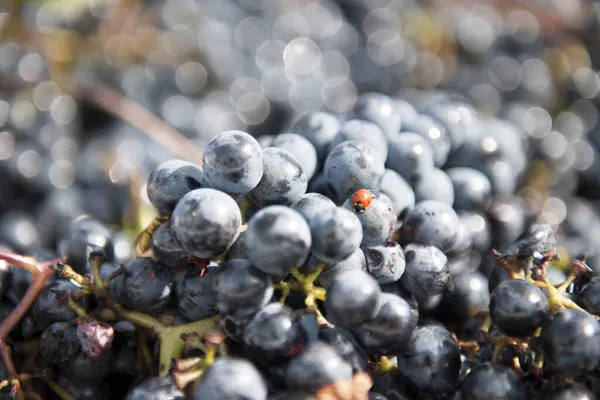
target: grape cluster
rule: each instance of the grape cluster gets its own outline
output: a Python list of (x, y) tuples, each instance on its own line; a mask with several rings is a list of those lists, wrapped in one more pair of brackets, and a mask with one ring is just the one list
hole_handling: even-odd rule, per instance
[(321, 0), (275, 2), (268, 0), (154, 0), (110, 3), (91, 1), (72, 9), (53, 2), (0, 4), (0, 184), (4, 191), (0, 201), (0, 398), (205, 400), (375, 400), (594, 399), (600, 397), (600, 267), (599, 150), (599, 15), (586, 1), (506, 5), (407, 1)]

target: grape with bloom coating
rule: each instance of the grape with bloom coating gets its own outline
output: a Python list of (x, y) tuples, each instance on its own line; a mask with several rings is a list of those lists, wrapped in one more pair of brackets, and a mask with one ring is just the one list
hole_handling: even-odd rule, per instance
[(336, 207), (335, 203), (327, 197), (319, 193), (306, 193), (301, 197), (290, 205), (290, 208), (300, 213), (306, 220), (310, 224), (311, 219), (318, 213), (326, 209)]
[(310, 229), (304, 218), (297, 212), (285, 206), (269, 206), (262, 209), (250, 219), (246, 233), (247, 253), (249, 258), (260, 270), (273, 275), (287, 274), (293, 269), (301, 265), (307, 259), (312, 242)]
[(236, 203), (229, 195), (214, 189), (197, 189), (186, 194), (177, 205), (173, 213), (171, 221), (171, 230), (176, 239), (187, 253), (202, 259), (210, 259), (223, 253), (232, 245), (239, 235), (241, 227), (241, 215), (240, 210)]
[(203, 187), (204, 174), (203, 169), (189, 162), (178, 159), (173, 159), (165, 162), (158, 165), (149, 176), (147, 184), (147, 194), (150, 201), (161, 215), (170, 215), (181, 198), (190, 191)]
[(312, 178), (316, 171), (318, 162), (316, 150), (310, 141), (303, 136), (293, 133), (283, 133), (276, 136), (272, 141), (271, 146), (287, 150), (293, 155), (300, 164), (308, 180)]
[(258, 185), (263, 173), (263, 153), (259, 143), (252, 136), (245, 132), (236, 130), (229, 130), (216, 135), (206, 146), (203, 153), (203, 163), (204, 179), (207, 186), (229, 193), (247, 193)]
[(388, 145), (388, 157), (386, 167), (393, 170), (399, 174), (412, 185), (424, 178), (433, 170), (434, 166), (433, 154), (429, 142), (419, 134), (408, 132), (403, 132), (390, 137)]
[(362, 142), (372, 147), (377, 150), (384, 162), (387, 158), (388, 152), (388, 147), (387, 138), (379, 126), (371, 122), (356, 119), (344, 122), (340, 128), (340, 130), (333, 140), (330, 145), (332, 149), (339, 144), (343, 142), (352, 140)]
[(243, 359), (231, 358), (222, 357), (218, 359), (209, 367), (205, 371), (197, 382), (193, 386), (191, 393), (193, 400), (237, 400), (242, 398), (246, 400), (266, 400), (268, 393), (267, 386), (260, 373), (252, 363)]
[(362, 240), (362, 227), (360, 222), (354, 213), (343, 208), (337, 207), (324, 210), (315, 215), (310, 223), (310, 227), (312, 239), (312, 245), (311, 249), (314, 256), (327, 263), (334, 263), (339, 262), (347, 258), (359, 247)]
[(433, 200), (426, 200), (417, 204), (408, 214), (401, 229), (402, 240), (407, 243), (416, 243), (433, 245), (446, 252), (452, 249), (457, 240), (460, 226), (458, 216), (451, 206), (445, 203)]
[(450, 279), (450, 271), (447, 258), (443, 252), (436, 247), (431, 245), (409, 244), (404, 249), (406, 261), (406, 267), (404, 273), (401, 278), (402, 285), (411, 293), (420, 298), (433, 296), (441, 294), (446, 287)]
[(376, 246), (385, 243), (395, 231), (396, 227), (396, 212), (393, 204), (390, 198), (381, 192), (377, 191), (370, 191), (372, 199), (366, 210), (361, 207), (357, 213), (357, 209), (352, 203), (352, 198), (348, 199), (344, 204), (345, 208), (355, 213), (362, 225), (363, 235), (362, 246)]
[(377, 282), (367, 272), (360, 270), (351, 270), (340, 273), (336, 276), (328, 287), (325, 305), (327, 313), (327, 318), (331, 321), (344, 327), (353, 327), (375, 317), (381, 306), (381, 290)]
[(341, 123), (338, 117), (326, 112), (319, 111), (301, 116), (295, 121), (290, 130), (293, 133), (299, 134), (312, 143), (317, 153), (319, 162), (322, 162), (326, 157), (329, 150), (329, 145), (338, 132)]
[(331, 150), (327, 158), (323, 169), (327, 183), (331, 186), (339, 199), (345, 199), (357, 190), (363, 188), (371, 190), (378, 190), (384, 173), (385, 167), (381, 157), (375, 149), (363, 143), (356, 141), (347, 141), (341, 143)]

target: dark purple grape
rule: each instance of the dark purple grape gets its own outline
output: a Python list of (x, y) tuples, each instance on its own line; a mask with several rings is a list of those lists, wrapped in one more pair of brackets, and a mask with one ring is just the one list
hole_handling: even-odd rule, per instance
[(236, 130), (229, 130), (216, 135), (206, 146), (203, 153), (202, 166), (204, 173), (204, 183), (209, 187), (228, 193), (247, 193), (257, 186), (263, 175), (263, 152), (258, 142), (252, 136), (245, 132)]
[(437, 395), (448, 393), (458, 385), (461, 367), (460, 351), (457, 343), (450, 333), (444, 328), (433, 325), (427, 325), (417, 328), (412, 341), (408, 344), (408, 348), (397, 355), (399, 376), (417, 391)]
[(71, 380), (75, 382), (89, 383), (102, 381), (108, 374), (110, 367), (111, 353), (105, 353), (96, 357), (90, 357), (83, 351), (79, 351), (74, 357), (66, 361), (58, 363), (61, 373)]
[(390, 169), (386, 169), (383, 176), (380, 188), (380, 192), (388, 196), (392, 201), (398, 217), (401, 217), (414, 207), (415, 203), (415, 195), (411, 186), (396, 172)]
[(386, 167), (396, 172), (412, 185), (424, 178), (433, 170), (434, 166), (433, 153), (430, 145), (428, 141), (420, 135), (412, 132), (403, 132), (388, 138), (388, 155)]
[(472, 369), (462, 382), (462, 399), (467, 400), (523, 400), (525, 395), (524, 390), (517, 374), (511, 369), (499, 364), (483, 364)]
[(591, 313), (598, 315), (600, 314), (600, 277), (594, 277), (589, 284), (585, 286), (580, 296), (581, 298), (581, 303), (586, 310)]
[(186, 194), (191, 191), (202, 187), (204, 176), (202, 168), (183, 160), (173, 159), (159, 164), (148, 178), (147, 189), (148, 198), (161, 215), (170, 215), (181, 198)]
[(65, 362), (73, 358), (79, 349), (80, 345), (76, 332), (76, 326), (67, 322), (54, 322), (42, 333), (40, 340), (40, 354), (44, 360), (53, 363)]
[(447, 258), (441, 250), (436, 247), (431, 245), (409, 244), (404, 249), (406, 263), (406, 267), (400, 281), (405, 289), (419, 298), (433, 296), (441, 294), (447, 286), (450, 280), (450, 270), (448, 265)]
[(286, 306), (279, 303), (272, 303), (267, 305), (255, 314), (245, 327), (243, 336), (244, 346), (249, 358), (258, 363), (267, 366), (271, 366), (285, 361), (289, 358), (295, 356), (302, 348), (305, 342), (304, 334), (291, 309)]
[(338, 132), (341, 124), (339, 119), (334, 115), (324, 112), (319, 111), (310, 114), (306, 114), (297, 119), (292, 126), (290, 132), (298, 134), (309, 140), (313, 145), (317, 152), (319, 162), (323, 162), (326, 157), (329, 150), (329, 145)]
[(366, 246), (362, 248), (367, 262), (367, 271), (381, 284), (388, 284), (398, 281), (401, 277), (405, 270), (406, 262), (404, 252), (398, 243), (392, 242), (383, 245), (375, 246)]
[(286, 368), (285, 374), (288, 386), (292, 389), (307, 391), (312, 393), (326, 385), (330, 385), (345, 381), (349, 381), (353, 375), (352, 366), (338, 354), (336, 350), (330, 345), (320, 342), (316, 342), (308, 345), (300, 353), (290, 360)]
[(357, 342), (350, 331), (338, 326), (331, 327), (323, 326), (318, 330), (318, 339), (334, 348), (340, 356), (352, 366), (353, 372), (366, 371), (368, 364), (368, 355), (364, 350)]
[(150, 377), (135, 386), (127, 393), (125, 400), (184, 400), (185, 396), (183, 392), (177, 388), (177, 387), (171, 377)]
[(389, 137), (399, 131), (402, 123), (401, 119), (401, 115), (399, 111), (399, 104), (393, 99), (388, 96), (381, 93), (371, 92), (360, 94), (357, 102), (351, 110), (346, 113), (345, 118), (347, 120), (357, 119), (362, 120), (369, 121), (378, 125), (386, 134)]
[(451, 206), (453, 206), (455, 199), (454, 187), (450, 178), (446, 172), (438, 168), (434, 168), (415, 183), (413, 188), (415, 196), (415, 201), (418, 203), (427, 200), (433, 200), (445, 203)]
[(193, 385), (191, 392), (191, 398), (194, 400), (237, 400), (242, 398), (246, 400), (267, 400), (267, 387), (265, 382), (257, 369), (249, 362), (243, 359), (227, 358), (219, 358), (211, 365)]
[(306, 193), (301, 197), (290, 205), (290, 208), (300, 213), (306, 220), (309, 225), (311, 220), (317, 213), (318, 213), (326, 209), (336, 207), (335, 203), (327, 197), (321, 194), (317, 193)]
[(177, 269), (191, 266), (194, 264), (188, 263), (187, 254), (173, 236), (170, 225), (167, 223), (163, 223), (154, 233), (152, 236), (152, 243), (151, 247), (153, 257), (161, 263), (171, 268)]
[(176, 295), (178, 310), (184, 317), (192, 321), (197, 321), (217, 314), (216, 303), (216, 294), (213, 287), (214, 278), (218, 267), (208, 266), (203, 275), (194, 269), (190, 269), (184, 272), (177, 278), (176, 289)]
[(218, 267), (217, 273), (214, 279), (213, 287), (216, 294), (216, 304), (219, 311), (224, 314), (238, 319), (251, 317), (253, 315), (270, 301), (273, 294), (273, 288), (270, 276), (256, 268), (250, 261), (242, 259), (230, 260)]
[(377, 151), (372, 147), (357, 141), (347, 141), (341, 143), (331, 150), (325, 162), (323, 170), (328, 184), (336, 194), (337, 198), (344, 199), (350, 196), (359, 189), (379, 190), (385, 169), (384, 163)]
[(402, 127), (402, 131), (409, 132), (413, 132), (418, 134), (425, 138), (429, 143), (433, 153), (435, 166), (439, 168), (443, 166), (447, 161), (451, 146), (451, 140), (444, 126), (430, 116), (425, 114), (419, 114), (411, 121), (403, 121)]
[(354, 213), (360, 221), (363, 233), (362, 246), (376, 246), (384, 244), (392, 235), (396, 229), (396, 212), (392, 200), (386, 195), (378, 191), (370, 191), (372, 201), (366, 209), (362, 208), (357, 210), (350, 197), (344, 203), (344, 207)]
[[(336, 276), (341, 273), (348, 270), (360, 270), (367, 271), (366, 259), (362, 249), (357, 248), (349, 257), (337, 263), (330, 264), (326, 265), (315, 282), (322, 287), (327, 288)], [(322, 262), (315, 257), (311, 257), (307, 263), (308, 273), (314, 272), (313, 268)]]
[(583, 372), (592, 370), (597, 367), (600, 359), (600, 327), (596, 318), (586, 313), (570, 309), (564, 309), (554, 315), (554, 318), (544, 323), (542, 327), (541, 338), (543, 347), (545, 367), (552, 371), (572, 375), (577, 375)]
[(439, 248), (444, 252), (450, 251), (453, 247), (457, 240), (460, 226), (457, 214), (448, 204), (432, 200), (427, 200), (417, 204), (408, 214), (402, 226), (401, 230), (402, 240), (407, 243), (415, 243), (432, 245)]
[(286, 274), (293, 269), (302, 265), (308, 256), (311, 244), (310, 228), (301, 214), (285, 206), (269, 206), (262, 209), (250, 219), (246, 233), (247, 237), (248, 257), (258, 269), (273, 275)]
[(116, 277), (110, 285), (114, 284), (115, 289), (118, 296), (117, 300), (127, 307), (143, 312), (156, 315), (163, 312), (171, 301), (174, 289), (174, 278), (169, 268), (148, 257), (138, 257), (125, 264), (123, 269), (123, 273)]
[(450, 179), (454, 188), (454, 208), (457, 210), (463, 210), (486, 211), (492, 200), (492, 189), (491, 184), (487, 176), (475, 169), (463, 167), (455, 167), (447, 170), (446, 172)]
[(325, 304), (325, 308), (327, 312), (327, 318), (336, 324), (346, 327), (350, 327), (355, 326), (375, 317), (381, 306), (381, 290), (377, 282), (368, 273), (361, 270), (351, 270), (337, 274), (327, 289), (327, 294)]
[(517, 279), (502, 281), (494, 290), (491, 297), (489, 306), (490, 314), (493, 323), (502, 332), (510, 336), (521, 337), (527, 337), (534, 333), (536, 329), (542, 325), (547, 318), (548, 310), (548, 301), (546, 296), (541, 289), (532, 283), (525, 280)]
[(214, 189), (197, 189), (186, 194), (179, 202), (175, 208), (171, 220), (171, 231), (176, 239), (187, 253), (202, 259), (209, 259), (217, 256), (227, 251), (239, 235), (241, 227), (241, 215), (240, 210), (236, 203), (229, 195)]
[(83, 217), (74, 221), (68, 230), (67, 234), (58, 242), (57, 251), (60, 257), (67, 257), (67, 263), (80, 273), (85, 273), (89, 272), (88, 257), (88, 246), (96, 246), (101, 248), (107, 261), (110, 262), (114, 259), (114, 245), (111, 233), (101, 222), (87, 217)]
[(308, 182), (307, 177), (303, 171), (301, 166), (297, 159), (288, 151), (284, 149), (273, 147), (268, 147), (263, 152), (263, 174), (261, 180), (255, 188), (248, 193), (248, 197), (255, 205), (262, 206), (277, 204), (289, 204), (297, 200), (306, 193)]
[[(58, 279), (46, 286), (36, 299), (32, 307), (32, 314), (37, 326), (42, 329), (45, 329), (55, 322), (71, 322), (78, 315), (67, 305), (66, 296), (73, 294), (80, 289), (70, 280), (66, 279)], [(84, 299), (77, 302), (81, 307), (86, 308), (88, 303), (86, 297)]]
[(317, 213), (310, 222), (310, 228), (312, 239), (311, 251), (314, 256), (326, 263), (336, 263), (342, 261), (350, 256), (360, 245), (363, 239), (361, 222), (354, 213), (346, 209), (338, 207), (323, 210)]
[(292, 155), (293, 155), (300, 164), (304, 173), (309, 181), (313, 177), (317, 169), (318, 164), (317, 153), (314, 147), (310, 141), (301, 135), (293, 133), (284, 133), (276, 136), (273, 140), (270, 146), (280, 148), (288, 151)]
[(414, 335), (418, 320), (418, 310), (403, 298), (394, 294), (388, 293), (382, 293), (381, 298), (381, 308), (374, 318), (363, 323), (352, 329), (357, 340), (365, 350), (374, 355), (390, 354), (398, 352), (407, 348)]
[(339, 144), (346, 141), (358, 141), (370, 146), (378, 151), (383, 161), (387, 160), (388, 150), (387, 138), (384, 133), (378, 125), (364, 120), (355, 119), (347, 121), (342, 124), (338, 133), (330, 144), (330, 148), (332, 149)]

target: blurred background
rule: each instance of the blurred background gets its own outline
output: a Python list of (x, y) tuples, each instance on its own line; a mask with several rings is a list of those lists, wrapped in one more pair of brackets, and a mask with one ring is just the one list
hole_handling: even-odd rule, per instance
[[(507, 226), (505, 237), (493, 236), (500, 247), (518, 236), (528, 218), (543, 219), (559, 230), (562, 255), (576, 255), (586, 250), (591, 253), (590, 265), (600, 272), (594, 252), (600, 248), (599, 180), (600, 4), (586, 0), (459, 1), (365, 0), (4, 0), (0, 3), (0, 240), (22, 253), (40, 248), (52, 248), (73, 219), (87, 213), (123, 231), (116, 252), (131, 254), (131, 237), (154, 217), (145, 197), (145, 179), (157, 163), (175, 157), (194, 159), (212, 137), (223, 130), (240, 129), (257, 136), (284, 133), (300, 115), (320, 110), (342, 116), (354, 106), (360, 93), (381, 92), (423, 111), (441, 99), (456, 104), (442, 116), (437, 115), (429, 129), (457, 129), (493, 153), (506, 142), (518, 141), (525, 158), (507, 154), (482, 167), (495, 185), (496, 199), (486, 217), (494, 227)], [(148, 117), (147, 109), (179, 134)]]

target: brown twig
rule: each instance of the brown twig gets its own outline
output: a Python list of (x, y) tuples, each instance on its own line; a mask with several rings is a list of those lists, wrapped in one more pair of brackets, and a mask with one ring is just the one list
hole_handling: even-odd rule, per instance
[(170, 149), (179, 157), (188, 161), (201, 165), (202, 163), (202, 153), (195, 144), (176, 130), (168, 125), (163, 121), (141, 105), (123, 96), (116, 91), (105, 86), (96, 85), (80, 88), (76, 94), (83, 100), (95, 105), (108, 112), (116, 116), (149, 136), (165, 147)]

